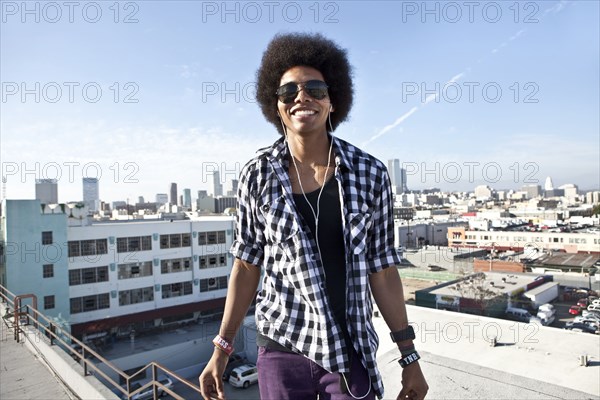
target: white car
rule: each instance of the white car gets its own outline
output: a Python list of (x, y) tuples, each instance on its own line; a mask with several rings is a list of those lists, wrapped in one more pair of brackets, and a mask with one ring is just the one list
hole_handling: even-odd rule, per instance
[(555, 308), (552, 304), (546, 303), (539, 306), (538, 311), (538, 312), (542, 312), (546, 314), (553, 315), (555, 314)]
[(231, 373), (229, 378), (229, 382), (232, 386), (237, 387), (241, 387), (246, 388), (253, 384), (258, 382), (258, 372), (257, 367), (253, 364), (246, 364), (241, 366), (234, 369)]
[(600, 326), (600, 319), (592, 318), (588, 318), (580, 316), (576, 316), (578, 317), (574, 318), (573, 322), (577, 322), (595, 326), (597, 328), (599, 328)]

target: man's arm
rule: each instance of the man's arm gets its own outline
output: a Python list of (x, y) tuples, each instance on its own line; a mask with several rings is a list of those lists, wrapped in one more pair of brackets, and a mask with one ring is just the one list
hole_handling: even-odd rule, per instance
[[(369, 275), (369, 281), (371, 288), (372, 294), (383, 317), (390, 330), (394, 332), (407, 328), (409, 324), (405, 304), (402, 284), (396, 267), (392, 266), (377, 272)], [(428, 386), (423, 375), (418, 362), (414, 362), (403, 369), (402, 376), (402, 389), (397, 399), (423, 399), (428, 391)], [(412, 345), (412, 340), (408, 340), (397, 343), (399, 347), (406, 347)]]
[[(236, 258), (232, 270), (225, 305), (224, 313), (221, 326), (219, 331), (219, 335), (232, 343), (250, 305), (255, 297), (260, 277), (260, 268)], [(221, 399), (225, 398), (223, 387), (222, 376), (228, 361), (228, 357), (226, 353), (219, 349), (215, 348), (212, 356), (199, 378), (200, 385), (202, 396), (206, 399), (216, 398)]]

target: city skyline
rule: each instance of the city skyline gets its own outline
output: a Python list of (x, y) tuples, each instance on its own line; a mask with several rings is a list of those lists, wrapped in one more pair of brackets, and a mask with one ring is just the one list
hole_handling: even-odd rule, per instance
[(440, 188), (445, 191), (468, 191), (483, 183), (495, 188), (517, 189), (528, 184), (542, 184), (549, 175), (557, 187), (571, 182), (585, 191), (600, 188), (599, 57), (598, 2), (573, 1), (515, 2), (270, 2), (266, 3), (158, 2), (94, 3), (49, 6), (43, 3), (4, 2), (1, 30), (2, 111), (0, 155), (7, 199), (34, 198), (35, 179), (58, 179), (60, 203), (81, 197), (81, 177), (97, 177), (105, 201), (155, 197), (156, 193), (166, 193), (170, 181), (195, 191), (211, 190), (214, 171), (218, 171), (223, 183), (236, 179), (243, 165), (260, 149), (278, 138), (274, 127), (265, 122), (253, 97), (254, 74), (269, 40), (278, 32), (301, 31), (320, 32), (345, 46), (354, 67), (355, 101), (349, 118), (333, 134), (358, 146), (385, 162), (396, 157), (407, 169), (408, 189)]

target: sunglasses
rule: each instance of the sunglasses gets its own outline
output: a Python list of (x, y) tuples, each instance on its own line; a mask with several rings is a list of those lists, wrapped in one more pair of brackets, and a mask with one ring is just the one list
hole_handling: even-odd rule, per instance
[(321, 100), (328, 96), (328, 87), (325, 82), (318, 80), (308, 80), (310, 81), (300, 83), (290, 82), (281, 86), (277, 89), (276, 94), (281, 102), (285, 104), (292, 103), (296, 98), (299, 92), (302, 90), (307, 94), (317, 100)]

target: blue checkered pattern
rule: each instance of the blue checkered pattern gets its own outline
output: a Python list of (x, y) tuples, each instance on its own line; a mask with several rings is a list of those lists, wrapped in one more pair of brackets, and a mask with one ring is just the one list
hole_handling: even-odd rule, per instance
[[(287, 172), (289, 168), (288, 149), (285, 140), (281, 138), (270, 147), (259, 150), (258, 154), (241, 171), (238, 198), (239, 205), (236, 226), (236, 238), (230, 251), (233, 255), (264, 270), (261, 289), (257, 297), (256, 318), (259, 332), (286, 347), (303, 354), (330, 372), (348, 372), (350, 366), (348, 354), (344, 348), (343, 334), (334, 317), (326, 294), (324, 273), (315, 241), (301, 229), (300, 217), (292, 196), (292, 188)], [(380, 161), (343, 140), (333, 137), (333, 148), (335, 159), (335, 178), (339, 182), (347, 265), (347, 281), (338, 283), (346, 286), (347, 324), (354, 345), (370, 374), (375, 392), (380, 398), (383, 394), (383, 384), (375, 362), (378, 339), (372, 323), (372, 303), (367, 275), (400, 263), (394, 248), (393, 217), (393, 200), (387, 170)]]

